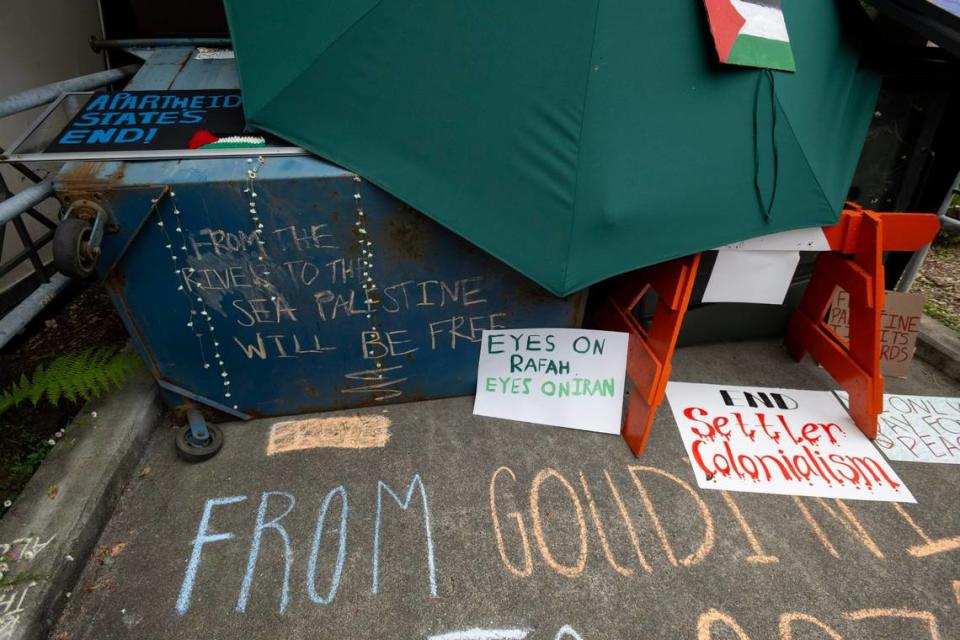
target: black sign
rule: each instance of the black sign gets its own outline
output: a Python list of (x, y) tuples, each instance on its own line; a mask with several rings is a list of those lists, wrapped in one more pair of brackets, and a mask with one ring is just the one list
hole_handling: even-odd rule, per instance
[(221, 138), (243, 134), (246, 126), (242, 108), (242, 99), (239, 90), (184, 90), (180, 91), (136, 91), (113, 93), (97, 92), (47, 148), (46, 152), (135, 151), (192, 149), (216, 142)]

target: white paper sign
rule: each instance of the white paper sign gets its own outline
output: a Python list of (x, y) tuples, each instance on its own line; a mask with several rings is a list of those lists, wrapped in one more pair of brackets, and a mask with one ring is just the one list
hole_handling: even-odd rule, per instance
[[(960, 398), (954, 398), (884, 394), (884, 413), (880, 415), (878, 436), (875, 443), (888, 459), (900, 461), (951, 464), (960, 464)], [(842, 401), (848, 402), (847, 393), (839, 391)]]
[(627, 333), (574, 329), (517, 329), (483, 331), (474, 414), (614, 434), (620, 433), (628, 338)]
[(782, 305), (800, 258), (799, 251), (737, 250), (720, 250), (702, 297), (702, 302), (733, 302)]
[(776, 250), (829, 251), (830, 247), (821, 227), (810, 227), (775, 233), (756, 237), (720, 247), (716, 249), (770, 250)]
[(868, 439), (861, 433), (839, 401), (829, 392), (766, 388), (755, 388), (670, 382), (666, 393), (700, 488), (777, 494), (904, 502), (915, 502), (911, 493)]

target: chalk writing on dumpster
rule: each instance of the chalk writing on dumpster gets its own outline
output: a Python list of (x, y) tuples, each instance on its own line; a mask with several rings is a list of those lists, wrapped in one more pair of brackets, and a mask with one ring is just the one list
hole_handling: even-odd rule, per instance
[[(449, 277), (391, 278), (386, 268), (375, 289), (365, 287), (370, 268), (363, 259), (347, 254), (327, 222), (309, 222), (272, 229), (234, 230), (204, 227), (189, 234), (186, 249), (188, 262), (180, 274), (186, 293), (202, 297), (206, 306), (227, 317), (232, 328), (226, 339), (243, 360), (258, 362), (328, 357), (343, 363), (341, 394), (387, 400), (401, 396), (411, 359), (425, 353), (454, 351), (465, 347), (478, 348), (483, 331), (505, 328), (508, 314), (493, 306), (483, 275)], [(356, 336), (344, 341), (343, 332)]]

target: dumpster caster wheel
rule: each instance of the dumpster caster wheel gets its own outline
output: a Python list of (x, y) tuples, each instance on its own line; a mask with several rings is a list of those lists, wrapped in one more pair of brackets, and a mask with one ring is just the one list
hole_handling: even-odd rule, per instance
[(98, 251), (91, 249), (89, 241), (91, 236), (92, 226), (89, 222), (75, 218), (63, 218), (56, 227), (52, 244), (54, 265), (59, 272), (70, 277), (81, 278), (87, 278), (94, 270)]
[(178, 432), (175, 440), (176, 452), (179, 458), (187, 462), (202, 462), (215, 456), (222, 449), (224, 438), (221, 429), (215, 425), (207, 425), (209, 437), (205, 443), (199, 443), (193, 438), (191, 428), (189, 424), (181, 428)]

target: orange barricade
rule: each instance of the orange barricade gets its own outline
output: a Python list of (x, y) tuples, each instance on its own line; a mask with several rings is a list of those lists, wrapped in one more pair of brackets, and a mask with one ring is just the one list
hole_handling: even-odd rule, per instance
[[(797, 361), (809, 352), (850, 396), (850, 414), (858, 426), (870, 439), (877, 436), (877, 417), (883, 410), (883, 381), (880, 371), (880, 324), (884, 301), (883, 251), (915, 251), (933, 240), (940, 226), (934, 214), (876, 213), (848, 203), (838, 224), (822, 228), (832, 250), (820, 254), (815, 263), (813, 275), (798, 309), (791, 315), (786, 338), (787, 349)], [(657, 409), (663, 401), (671, 369), (671, 362), (681, 324), (689, 303), (700, 256), (696, 254), (649, 267), (617, 277), (601, 290), (595, 324), (602, 329), (627, 332), (630, 336), (627, 363), (630, 397), (621, 433), (635, 455), (640, 456), (646, 446)], [(824, 321), (834, 290), (839, 286), (848, 293), (850, 302), (850, 338), (848, 346)], [(647, 327), (635, 314), (642, 299), (652, 292), (657, 295), (655, 310)]]
[[(871, 439), (877, 436), (877, 417), (883, 410), (883, 380), (880, 370), (880, 326), (885, 297), (883, 251), (914, 251), (932, 241), (940, 227), (937, 216), (930, 214), (878, 213), (847, 204), (855, 208), (844, 209), (839, 224), (822, 228), (832, 250), (817, 256), (812, 277), (799, 306), (790, 318), (786, 338), (787, 349), (796, 360), (800, 361), (807, 352), (828, 372), (849, 395), (849, 413), (863, 433)], [(825, 317), (836, 286), (848, 292), (850, 303), (849, 345), (845, 343), (826, 324)]]
[[(700, 256), (696, 254), (649, 267), (615, 278), (603, 292), (596, 318), (598, 328), (626, 332), (630, 335), (627, 362), (627, 373), (630, 386), (630, 396), (622, 431), (623, 436), (635, 455), (640, 456), (646, 445), (657, 408), (663, 401), (670, 374), (672, 356), (681, 324), (689, 302)], [(646, 328), (633, 313), (647, 293), (655, 293), (657, 298), (654, 313)]]

